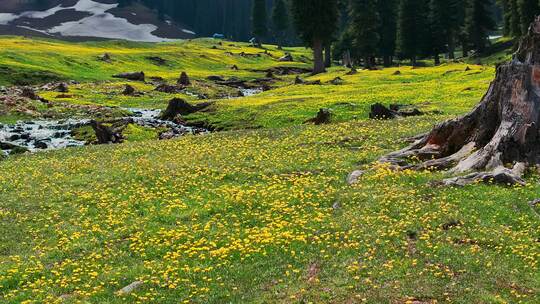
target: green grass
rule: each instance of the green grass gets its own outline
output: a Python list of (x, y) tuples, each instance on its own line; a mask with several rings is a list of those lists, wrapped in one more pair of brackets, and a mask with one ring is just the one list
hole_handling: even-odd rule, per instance
[[(267, 46), (269, 55), (264, 54), (264, 50), (252, 47), (245, 43), (223, 41), (222, 45), (218, 45), (218, 41), (210, 39), (199, 39), (188, 41), (155, 44), (149, 43), (121, 42), (122, 41), (73, 43), (42, 39), (15, 37), (1, 37), (0, 42), (0, 70), (31, 71), (36, 79), (29, 79), (29, 82), (39, 82), (39, 74), (53, 74), (58, 78), (82, 81), (96, 81), (113, 80), (111, 76), (118, 73), (134, 71), (144, 71), (148, 77), (162, 77), (171, 81), (177, 79), (182, 71), (188, 71), (190, 76), (195, 79), (203, 79), (210, 75), (233, 76), (245, 79), (265, 74), (251, 70), (262, 70), (279, 65), (306, 67), (306, 63), (279, 63), (274, 59), (283, 56), (284, 52), (291, 52), (295, 58), (300, 59), (309, 54), (305, 48), (286, 48), (282, 51), (273, 46)], [(11, 73), (0, 73), (0, 85), (17, 84)], [(165, 65), (157, 65), (147, 57), (157, 57), (167, 60)], [(102, 61), (98, 58), (105, 53), (111, 54), (112, 62), (108, 63)], [(240, 70), (236, 71), (230, 68), (236, 64)], [(243, 51), (247, 56), (240, 56)], [(45, 80), (50, 78), (44, 76)]]
[[(492, 185), (474, 185), (461, 188), (434, 187), (429, 183), (444, 178), (446, 173), (432, 172), (394, 171), (374, 163), (382, 154), (406, 146), (405, 138), (428, 131), (434, 124), (469, 111), (484, 93), (493, 77), (494, 67), (469, 65), (472, 70), (465, 72), (466, 64), (449, 64), (438, 67), (400, 68), (401, 76), (392, 75), (396, 68), (344, 76), (346, 71), (335, 67), (327, 74), (307, 78), (326, 82), (340, 75), (346, 82), (342, 85), (303, 86), (287, 85), (293, 78), (284, 76), (275, 89), (253, 97), (217, 101), (210, 110), (187, 119), (205, 121), (228, 131), (167, 141), (155, 141), (156, 131), (131, 126), (123, 133), (129, 137), (127, 144), (85, 147), (11, 157), (0, 162), (0, 294), (4, 303), (393, 303), (540, 303), (540, 217), (528, 204), (540, 191), (537, 172), (527, 174), (528, 186), (511, 188)], [(208, 40), (169, 44), (149, 44), (105, 42), (78, 44), (17, 38), (1, 38), (7, 49), (17, 49), (17, 61), (9, 61), (5, 49), (0, 50), (0, 65), (26, 65), (35, 70), (47, 67), (38, 62), (45, 59), (61, 76), (84, 81), (72, 89), (73, 98), (62, 101), (74, 104), (149, 107), (163, 107), (169, 95), (151, 92), (151, 85), (135, 84), (144, 97), (125, 97), (118, 94), (123, 82), (107, 82), (112, 72), (133, 69), (129, 59), (142, 66), (146, 53), (177, 60), (177, 69), (155, 68), (154, 73), (172, 81), (182, 69), (202, 83), (205, 75), (242, 73), (245, 78), (261, 77), (262, 72), (230, 71), (227, 64), (244, 64), (261, 69), (280, 64), (273, 59), (239, 58), (216, 53), (214, 63), (194, 59), (196, 54), (213, 54), (212, 42)], [(440, 110), (442, 114), (387, 121), (366, 120), (368, 108), (373, 102), (413, 104), (426, 111)], [(333, 109), (335, 123), (325, 126), (303, 125), (321, 106)], [(92, 61), (89, 71), (81, 67), (106, 49), (119, 61), (111, 67)], [(358, 167), (368, 170), (357, 185), (348, 186), (345, 181), (347, 174)], [(115, 292), (138, 279), (145, 284), (130, 295), (119, 295)], [(27, 45), (46, 47), (56, 57), (47, 58)], [(73, 68), (63, 68), (61, 58), (73, 58)], [(81, 130), (81, 136), (89, 136), (89, 130)]]

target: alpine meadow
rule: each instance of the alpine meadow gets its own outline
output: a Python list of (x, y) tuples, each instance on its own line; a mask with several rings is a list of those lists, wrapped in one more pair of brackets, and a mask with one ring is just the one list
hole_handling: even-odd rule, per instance
[(494, 303), (540, 303), (540, 16), (540, 3), (536, 0), (0, 0), (0, 304), (233, 303), (362, 303), (385, 304)]

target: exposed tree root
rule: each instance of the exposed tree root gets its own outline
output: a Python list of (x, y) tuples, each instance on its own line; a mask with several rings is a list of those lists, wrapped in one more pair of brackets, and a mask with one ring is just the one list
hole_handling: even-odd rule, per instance
[(445, 180), (442, 184), (459, 186), (479, 182), (492, 182), (511, 185), (517, 184), (524, 185), (523, 175), (528, 167), (540, 164), (540, 18), (531, 25), (528, 34), (522, 40), (519, 48), (512, 61), (497, 68), (497, 75), (482, 100), (472, 112), (462, 117), (445, 122), (437, 126), (429, 133), (419, 138), (408, 148), (389, 154), (381, 158), (381, 162), (392, 164), (397, 169), (407, 169), (420, 170), (424, 169), (447, 170), (454, 175), (469, 174)]

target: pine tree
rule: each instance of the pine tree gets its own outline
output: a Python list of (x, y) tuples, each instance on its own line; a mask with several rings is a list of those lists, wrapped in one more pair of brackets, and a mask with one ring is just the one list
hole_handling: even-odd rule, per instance
[(333, 36), (337, 28), (338, 18), (337, 0), (292, 0), (292, 11), (296, 28), (300, 37), (308, 46), (312, 47), (314, 54), (314, 65), (313, 74), (325, 72), (325, 68), (323, 54), (323, 45), (332, 41)]
[(289, 22), (288, 9), (286, 4), (284, 0), (276, 0), (273, 7), (272, 16), (272, 21), (278, 44), (281, 46), (283, 42), (283, 37), (285, 32), (289, 26)]
[(389, 67), (392, 62), (392, 57), (394, 56), (396, 47), (396, 28), (397, 0), (379, 0), (377, 5), (380, 22), (379, 27), (377, 31), (379, 35), (380, 39), (379, 43), (378, 50), (379, 55), (383, 58), (384, 66)]
[(266, 4), (266, 0), (253, 0), (252, 26), (253, 35), (257, 38), (258, 41), (262, 41), (260, 40), (267, 35), (267, 21)]
[(511, 16), (509, 8), (510, 4), (510, 0), (497, 0), (497, 3), (502, 10), (503, 12), (503, 36), (510, 36), (511, 34), (510, 28), (511, 20)]
[(428, 17), (430, 36), (429, 35), (430, 43), (430, 49), (436, 65), (440, 64), (440, 54), (445, 52), (449, 49), (447, 47), (451, 37), (450, 29), (452, 26), (452, 20), (450, 14), (450, 6), (451, 2), (447, 0), (430, 0), (429, 11), (429, 17)]
[(521, 17), (519, 11), (520, 11), (519, 7), (518, 0), (508, 0), (509, 19), (510, 27), (509, 31), (511, 36), (516, 37), (518, 37), (522, 35), (521, 21)]
[(354, 45), (358, 53), (364, 60), (364, 64), (367, 69), (372, 68), (375, 56), (377, 52), (380, 39), (378, 31), (380, 24), (379, 14), (377, 8), (377, 0), (352, 0), (351, 5), (351, 21), (352, 19), (351, 29), (354, 36)]
[(520, 17), (521, 32), (522, 34), (527, 33), (529, 26), (534, 19), (536, 15), (540, 12), (540, 6), (538, 0), (518, 0), (519, 13)]
[(455, 51), (457, 42), (461, 41), (463, 46), (466, 37), (463, 32), (463, 28), (465, 17), (465, 0), (448, 0), (449, 4), (448, 4), (450, 23), (448, 30), (448, 58), (452, 60), (455, 59)]
[(465, 22), (465, 31), (468, 43), (481, 53), (484, 51), (488, 41), (489, 31), (494, 30), (495, 28), (495, 23), (490, 13), (488, 5), (490, 1), (482, 0), (468, 0), (467, 2)]
[(425, 2), (421, 0), (400, 0), (398, 10), (397, 33), (397, 52), (401, 58), (409, 58), (412, 64), (416, 65), (417, 57), (425, 51), (425, 45), (426, 37), (424, 33), (425, 29), (424, 17), (422, 12), (425, 7)]

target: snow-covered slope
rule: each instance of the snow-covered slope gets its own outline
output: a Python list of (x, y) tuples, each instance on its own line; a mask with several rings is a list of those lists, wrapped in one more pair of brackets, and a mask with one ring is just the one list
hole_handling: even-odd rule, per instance
[(49, 36), (59, 38), (82, 40), (89, 38), (122, 39), (133, 41), (158, 42), (176, 39), (186, 39), (195, 37), (195, 32), (170, 20), (160, 20), (155, 12), (142, 5), (138, 4), (120, 8), (115, 0), (56, 0), (48, 1), (45, 7), (32, 6), (29, 2), (22, 2), (18, 0), (0, 0), (0, 34)]

